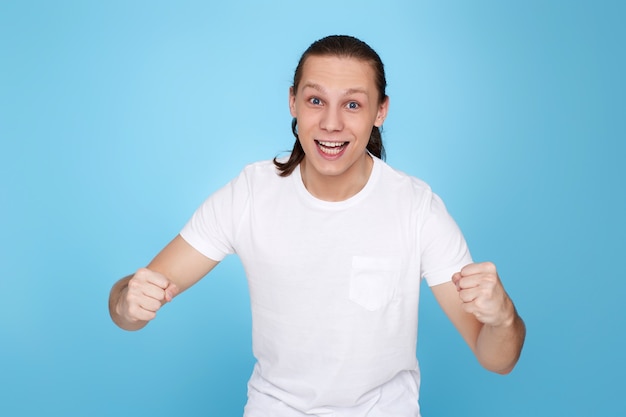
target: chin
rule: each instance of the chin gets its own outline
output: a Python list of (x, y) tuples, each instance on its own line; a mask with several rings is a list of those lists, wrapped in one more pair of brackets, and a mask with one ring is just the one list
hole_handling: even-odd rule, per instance
[(350, 163), (346, 160), (342, 158), (336, 160), (330, 161), (324, 160), (323, 158), (319, 158), (323, 160), (318, 160), (314, 162), (309, 161), (310, 166), (320, 175), (331, 177), (337, 177), (347, 173), (354, 164), (354, 162)]

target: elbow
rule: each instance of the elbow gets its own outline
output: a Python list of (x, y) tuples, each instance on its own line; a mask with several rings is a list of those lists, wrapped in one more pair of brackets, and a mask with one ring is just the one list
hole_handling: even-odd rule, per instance
[(495, 369), (491, 371), (495, 373), (496, 373), (500, 375), (506, 375), (510, 374), (513, 370), (515, 366), (515, 364), (514, 364), (505, 368), (499, 369)]
[(524, 323), (518, 315), (508, 335), (494, 339), (482, 339), (477, 342), (476, 356), (480, 364), (487, 370), (502, 375), (510, 374), (516, 366), (521, 356), (522, 350), (524, 345), (526, 330)]
[(513, 371), (517, 364), (521, 355), (521, 350), (519, 350), (515, 356), (511, 359), (505, 360), (501, 357), (496, 360), (489, 360), (485, 359), (483, 360), (479, 360), (479, 362), (483, 368), (491, 372), (501, 375), (508, 375)]
[(486, 370), (493, 373), (501, 375), (507, 375), (511, 373), (515, 366), (515, 364), (505, 365), (499, 364), (495, 364), (480, 362), (481, 366)]
[(483, 368), (493, 373), (501, 375), (507, 375), (511, 373), (515, 367), (517, 360), (512, 363), (503, 365), (503, 364), (488, 363), (482, 362), (480, 363)]

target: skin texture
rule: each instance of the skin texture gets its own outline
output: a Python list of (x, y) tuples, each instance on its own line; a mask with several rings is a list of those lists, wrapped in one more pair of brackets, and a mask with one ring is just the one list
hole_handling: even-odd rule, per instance
[[(374, 80), (374, 71), (369, 64), (355, 59), (326, 56), (312, 56), (307, 59), (303, 67), (302, 77), (298, 91), (290, 90), (289, 103), (291, 115), (298, 120), (298, 136), (306, 156), (301, 166), (301, 171), (304, 184), (313, 195), (326, 201), (340, 201), (351, 197), (363, 188), (369, 177), (373, 163), (371, 159), (365, 151), (373, 126), (381, 127), (386, 117), (389, 103), (386, 97), (381, 103)], [(346, 143), (345, 149), (339, 157), (326, 156), (319, 150), (318, 141), (341, 143)]]
[(482, 366), (491, 371), (502, 374), (511, 372), (520, 356), (525, 336), (525, 325), (517, 313), (512, 301), (505, 291), (494, 264), (489, 262), (469, 264), (453, 275), (451, 282), (432, 287), (433, 294), (444, 311), (471, 349)]
[(176, 296), (190, 287), (211, 271), (219, 263), (204, 256), (187, 243), (179, 234), (162, 250), (146, 268), (141, 268), (134, 274), (121, 279), (112, 288), (109, 299), (109, 309), (111, 317), (118, 326), (126, 330), (139, 330), (156, 317), (158, 310), (165, 304), (173, 300)]
[[(374, 81), (374, 72), (369, 63), (354, 59), (331, 56), (311, 56), (304, 63), (302, 78), (297, 92), (290, 88), (289, 99), (290, 112), (298, 121), (298, 133), (305, 155), (301, 168), (303, 182), (311, 194), (322, 200), (339, 201), (352, 197), (364, 187), (372, 170), (373, 162), (365, 150), (373, 126), (381, 127), (387, 114), (389, 103), (388, 98), (380, 99)], [(450, 282), (432, 287), (434, 295), (441, 307), (484, 367), (489, 370), (503, 374), (510, 372), (519, 358), (525, 336), (525, 326), (503, 286), (495, 266), (488, 262), (468, 265), (452, 276)], [(213, 269), (219, 262), (206, 258), (177, 235), (154, 259), (148, 266), (117, 282), (112, 288), (109, 303), (110, 314), (116, 324), (125, 330), (138, 330), (154, 319), (162, 306), (194, 284)]]

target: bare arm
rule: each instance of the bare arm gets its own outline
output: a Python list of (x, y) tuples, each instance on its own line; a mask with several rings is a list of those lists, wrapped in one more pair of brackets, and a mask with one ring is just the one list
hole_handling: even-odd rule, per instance
[(206, 257), (196, 250), (178, 235), (154, 258), (146, 268), (141, 268), (134, 274), (121, 279), (112, 288), (109, 299), (109, 310), (112, 320), (121, 328), (127, 330), (139, 330), (155, 317), (158, 310), (177, 295), (193, 285), (214, 268), (219, 262)]
[(452, 277), (453, 281), (432, 287), (435, 298), (472, 350), (482, 366), (491, 371), (503, 374), (511, 372), (520, 356), (526, 333), (524, 322), (518, 314), (511, 299), (505, 292), (494, 265), (490, 263), (469, 264)]

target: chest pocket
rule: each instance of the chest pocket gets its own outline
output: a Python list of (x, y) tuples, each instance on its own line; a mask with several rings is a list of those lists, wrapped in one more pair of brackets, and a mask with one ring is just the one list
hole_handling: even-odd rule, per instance
[(398, 284), (400, 273), (400, 259), (396, 258), (383, 258), (354, 256), (352, 260), (352, 268), (351, 273), (349, 299), (370, 311), (374, 311), (380, 309), (385, 306), (394, 298)]

